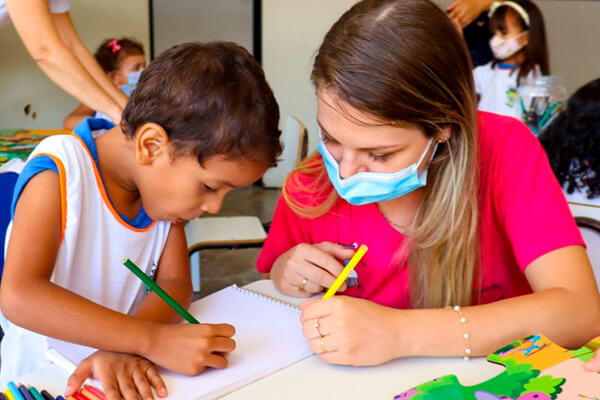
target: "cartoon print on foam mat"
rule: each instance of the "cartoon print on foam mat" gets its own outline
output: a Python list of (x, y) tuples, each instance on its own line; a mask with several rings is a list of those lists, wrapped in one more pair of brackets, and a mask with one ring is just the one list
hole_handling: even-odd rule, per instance
[(516, 400), (566, 400), (585, 399), (600, 400), (600, 374), (583, 371), (583, 362), (592, 357), (594, 349), (600, 347), (600, 337), (593, 340), (585, 346), (577, 350), (569, 351), (553, 343), (542, 335), (533, 335), (499, 349), (488, 357), (488, 361), (505, 367), (504, 371), (490, 380), (471, 386), (463, 386), (455, 375), (447, 375), (416, 386), (395, 396), (394, 399), (403, 400)]

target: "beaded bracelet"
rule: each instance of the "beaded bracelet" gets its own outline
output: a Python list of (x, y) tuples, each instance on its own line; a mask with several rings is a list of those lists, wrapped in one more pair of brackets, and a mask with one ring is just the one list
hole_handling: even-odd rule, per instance
[(459, 314), (460, 320), (461, 325), (462, 323), (464, 334), (463, 332), (463, 336), (465, 343), (465, 356), (463, 357), (466, 361), (470, 360), (471, 351), (470, 342), (470, 336), (467, 330), (467, 325), (466, 327), (467, 320), (462, 311), (460, 305), (456, 305), (452, 308)]

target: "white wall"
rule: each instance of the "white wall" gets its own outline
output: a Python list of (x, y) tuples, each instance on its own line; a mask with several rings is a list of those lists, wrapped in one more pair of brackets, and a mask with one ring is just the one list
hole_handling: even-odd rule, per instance
[[(61, 128), (63, 118), (78, 104), (75, 100), (52, 83), (41, 71), (26, 51), (13, 27), (0, 28), (0, 128)], [(148, 53), (148, 13), (147, 0), (129, 0), (125, 1), (113, 0), (73, 0), (70, 13), (76, 28), (85, 45), (93, 52), (104, 39), (113, 36), (129, 36), (141, 41)], [(29, 103), (38, 116), (33, 120), (25, 115), (23, 109)]]
[(252, 41), (253, 37), (252, 14), (253, 4), (252, 0), (155, 0), (153, 4), (154, 24), (155, 55), (176, 44), (189, 41), (201, 41), (224, 40), (236, 42), (252, 53)]
[(309, 152), (316, 150), (317, 138), (316, 109), (316, 99), (310, 79), (313, 58), (326, 32), (342, 13), (354, 4), (356, 0), (305, 0), (300, 2), (296, 0), (263, 0), (263, 65), (267, 79), (274, 91), (280, 106), (282, 122), (289, 116), (296, 116), (306, 125), (309, 135)]
[[(305, 123), (309, 131), (309, 152), (316, 148), (317, 133), (316, 122), (316, 99), (310, 81), (310, 74), (313, 58), (327, 30), (355, 1), (351, 0), (305, 0), (300, 2), (296, 0), (263, 0), (263, 64), (267, 78), (273, 89), (281, 107), (282, 120), (289, 115), (295, 115)], [(553, 73), (563, 76), (569, 94), (585, 83), (600, 76), (600, 7), (600, 2), (590, 1), (576, 1), (545, 0), (536, 2), (544, 13), (550, 49), (551, 67)], [(450, 4), (451, 0), (437, 0), (441, 6)]]

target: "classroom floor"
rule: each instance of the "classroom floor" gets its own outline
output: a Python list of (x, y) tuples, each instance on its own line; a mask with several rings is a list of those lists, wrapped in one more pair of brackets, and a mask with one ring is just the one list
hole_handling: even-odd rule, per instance
[[(256, 270), (255, 264), (260, 248), (228, 250), (226, 249), (202, 250), (200, 259), (201, 271), (201, 291), (194, 294), (194, 299), (200, 298), (229, 285), (235, 283), (241, 286), (261, 278), (261, 274)], [(271, 221), (274, 210), (280, 194), (280, 190), (272, 189), (265, 189), (255, 186), (250, 186), (234, 190), (226, 197), (221, 211), (215, 216), (257, 216), (263, 223)]]

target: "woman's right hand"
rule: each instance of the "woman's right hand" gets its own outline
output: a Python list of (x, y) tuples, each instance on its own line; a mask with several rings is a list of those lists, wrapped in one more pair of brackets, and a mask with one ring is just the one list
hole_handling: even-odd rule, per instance
[[(299, 297), (310, 297), (330, 287), (343, 269), (343, 265), (338, 260), (350, 259), (355, 251), (341, 245), (329, 242), (322, 242), (315, 244), (300, 243), (279, 256), (273, 265), (270, 276), (278, 290), (284, 294)], [(347, 288), (344, 283), (338, 290), (342, 291)]]
[(159, 325), (153, 332), (150, 348), (144, 356), (156, 364), (164, 368), (177, 373), (190, 376), (198, 375), (208, 367), (222, 369), (227, 367), (228, 363), (226, 356), (235, 349), (236, 344), (232, 337), (235, 333), (234, 327), (228, 324), (176, 324), (168, 325)]

